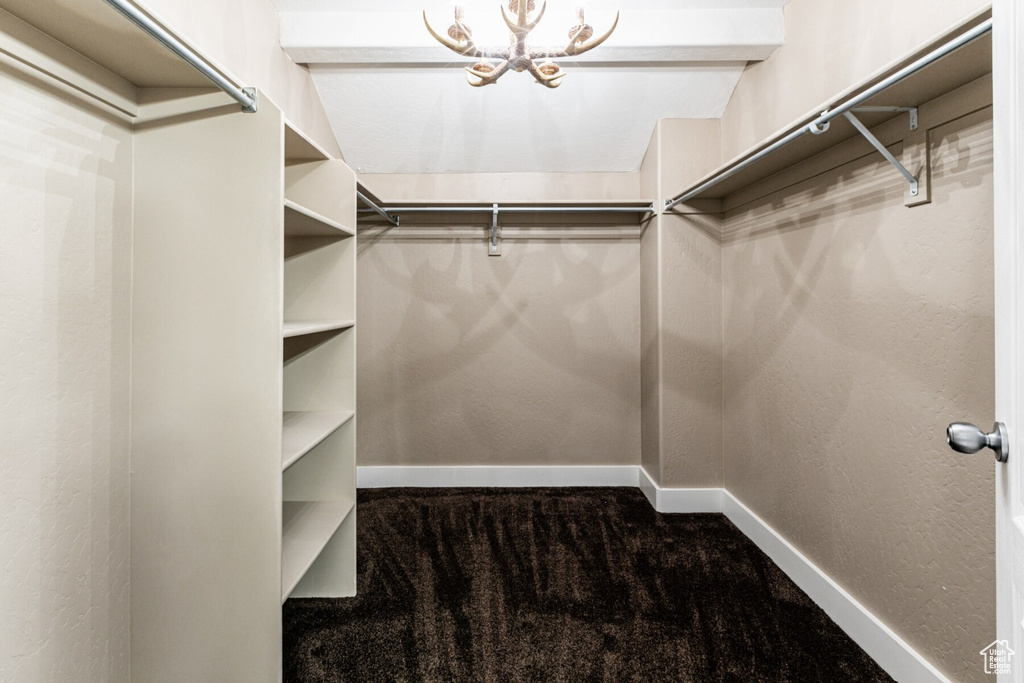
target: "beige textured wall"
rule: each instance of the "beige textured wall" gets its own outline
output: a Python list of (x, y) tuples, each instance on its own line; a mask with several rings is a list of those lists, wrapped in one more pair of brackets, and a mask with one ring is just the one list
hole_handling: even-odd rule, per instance
[[(722, 351), (720, 222), (716, 217), (660, 215), (650, 222), (643, 234), (641, 246), (642, 408), (642, 463), (648, 475), (663, 487), (722, 487)], [(707, 172), (719, 164), (719, 120), (669, 119), (659, 121), (640, 171), (641, 187), (662, 197), (664, 188), (677, 186), (685, 176)]]
[(127, 681), (129, 669), (129, 437), (132, 138), (125, 126), (62, 96), (5, 61), (0, 64), (0, 219), (5, 235), (0, 242), (0, 406), (0, 585), (0, 681), (38, 682)]
[(662, 311), (661, 337), (662, 357), (660, 485), (664, 487), (698, 488), (723, 486), (722, 449), (723, 354), (722, 349), (722, 253), (717, 230), (717, 220), (710, 217), (691, 216), (679, 217), (665, 215), (662, 220), (661, 261)]
[[(640, 259), (641, 384), (641, 465), (650, 477), (659, 483), (661, 478), (661, 360), (660, 319), (661, 302), (660, 293), (660, 261), (661, 217), (660, 212), (646, 223), (641, 234)], [(656, 198), (661, 198), (660, 125), (656, 125), (638, 175), (641, 189), (647, 195)]]
[(724, 247), (726, 419), (725, 486), (953, 680), (984, 680), (976, 652), (991, 640), (994, 621), (993, 463), (990, 457), (955, 454), (945, 443), (945, 425), (960, 418), (988, 426), (993, 416), (992, 147), (990, 109), (933, 130), (933, 204), (905, 209), (903, 184), (884, 160), (874, 155), (728, 214)]
[(784, 45), (767, 60), (749, 64), (740, 80), (722, 119), (722, 159), (731, 159), (828, 101), (851, 85), (859, 82), (944, 32), (949, 27), (990, 6), (991, 2), (986, 0), (792, 0), (785, 8), (786, 37)]
[[(661, 343), (662, 347), (661, 436), (661, 486), (687, 488), (721, 487), (723, 483), (722, 454), (723, 384), (722, 317), (722, 252), (720, 242), (720, 221), (717, 217), (694, 215), (663, 215), (661, 222)], [(670, 119), (659, 122), (661, 153), (661, 181), (663, 189), (680, 186), (684, 178), (701, 176), (719, 165), (719, 120)]]
[(462, 464), (542, 465), (563, 464), (636, 464), (639, 460), (639, 246), (635, 240), (616, 242), (552, 241), (504, 242), (501, 258), (488, 258), (483, 241), (380, 240), (361, 248), (358, 266), (358, 411), (360, 415), (358, 453), (360, 465)]
[[(360, 465), (500, 464), (505, 465), (572, 464), (638, 464), (640, 451), (639, 340), (639, 245), (636, 236), (604, 240), (504, 239), (501, 257), (487, 257), (482, 227), (476, 239), (373, 238), (361, 234), (358, 264), (358, 456)], [(391, 201), (440, 197), (484, 202), (523, 199), (636, 199), (636, 177), (621, 173), (622, 184), (609, 184), (603, 174), (555, 177), (522, 173), (518, 177), (370, 176), (363, 179), (383, 197)]]
[(293, 63), (280, 46), (279, 21), (277, 10), (270, 0), (135, 0), (138, 4), (216, 65), (240, 80), (243, 85), (257, 87), (263, 96), (269, 97), (284, 112), (285, 117), (332, 154), (340, 158), (341, 154), (309, 72), (305, 67)]

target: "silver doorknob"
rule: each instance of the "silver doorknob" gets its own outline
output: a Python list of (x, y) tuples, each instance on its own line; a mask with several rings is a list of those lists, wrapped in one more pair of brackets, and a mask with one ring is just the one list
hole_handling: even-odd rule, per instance
[(1006, 427), (1002, 422), (996, 422), (991, 433), (986, 434), (974, 424), (958, 422), (950, 424), (947, 430), (947, 442), (953, 450), (963, 453), (973, 454), (986, 447), (992, 449), (998, 462), (1006, 462), (1009, 450), (1009, 440)]

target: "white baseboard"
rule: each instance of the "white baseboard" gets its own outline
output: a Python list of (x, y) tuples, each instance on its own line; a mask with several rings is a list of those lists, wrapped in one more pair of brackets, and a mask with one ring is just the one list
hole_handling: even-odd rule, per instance
[(357, 488), (405, 487), (520, 487), (625, 486), (634, 487), (638, 485), (636, 466), (362, 466), (357, 468)]
[(655, 510), (662, 513), (721, 513), (723, 508), (723, 495), (726, 491), (721, 488), (660, 488), (641, 465), (638, 469), (639, 486)]
[(912, 683), (939, 681), (949, 683), (947, 678), (790, 543), (727, 491), (723, 491), (723, 512), (732, 523), (758, 546), (774, 563), (891, 676), (897, 681)]
[(749, 538), (896, 681), (912, 683), (948, 682), (947, 678), (798, 550), (724, 488), (676, 489), (659, 487), (641, 466), (370, 466), (357, 468), (357, 487), (362, 488), (398, 487), (516, 487), (571, 486), (638, 486), (656, 511), (663, 513), (722, 513)]

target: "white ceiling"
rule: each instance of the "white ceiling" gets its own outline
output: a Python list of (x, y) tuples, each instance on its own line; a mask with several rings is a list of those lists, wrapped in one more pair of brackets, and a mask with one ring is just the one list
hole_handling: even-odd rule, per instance
[[(426, 9), (434, 27), (443, 33), (451, 21), (452, 1), (375, 0), (370, 11), (350, 0), (274, 0), (281, 12), (281, 43), (295, 61), (308, 64), (345, 158), (360, 173), (521, 172), (636, 171), (658, 118), (720, 118), (747, 61), (767, 58), (783, 41), (782, 7), (787, 0), (631, 0), (627, 5), (607, 0), (586, 2), (587, 21), (601, 33), (621, 6), (620, 25), (609, 41), (578, 61), (563, 64), (568, 73), (557, 90), (538, 85), (528, 74), (510, 72), (493, 85), (475, 89), (467, 84), (462, 67), (471, 63), (434, 42), (423, 26), (421, 11)], [(508, 38), (495, 0), (461, 0), (479, 45), (500, 44)], [(573, 19), (573, 9), (581, 0), (549, 0), (549, 8), (531, 43), (538, 46), (557, 44)]]
[[(583, 6), (596, 9), (630, 10), (723, 9), (732, 8), (745, 9), (768, 8), (780, 8), (786, 5), (790, 0), (631, 0), (624, 2), (613, 0), (591, 0), (585, 3), (577, 2), (572, 6)], [(366, 0), (272, 0), (281, 12), (311, 12), (364, 11), (367, 7)], [(450, 7), (456, 4), (451, 2), (396, 0), (372, 0), (372, 11), (417, 12), (434, 7)], [(458, 3), (468, 7), (472, 1)], [(488, 5), (498, 5), (492, 2)]]

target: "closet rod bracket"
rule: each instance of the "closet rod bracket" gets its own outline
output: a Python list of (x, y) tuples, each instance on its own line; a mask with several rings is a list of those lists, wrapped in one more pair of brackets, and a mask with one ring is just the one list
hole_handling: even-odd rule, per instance
[(499, 205), (495, 202), (492, 206), (492, 215), (488, 253), (489, 256), (501, 256), (498, 219), (499, 215)]
[(919, 113), (917, 107), (872, 106), (870, 107), (857, 107), (851, 111), (858, 112), (905, 112), (909, 114), (909, 125), (911, 131), (916, 131), (919, 126)]
[(854, 116), (851, 111), (847, 111), (842, 114), (872, 146), (892, 165), (905, 177), (910, 186), (910, 195), (916, 197), (919, 193), (919, 184), (918, 179), (899, 162), (886, 147), (883, 143), (876, 138), (861, 121)]
[(244, 87), (240, 90), (251, 99), (251, 104), (247, 106), (243, 104), (241, 111), (244, 113), (256, 113), (258, 110), (259, 98), (257, 89), (254, 87)]
[(818, 119), (809, 123), (807, 127), (807, 131), (814, 135), (820, 135), (828, 131), (830, 127), (830, 120), (825, 118), (829, 111), (824, 111)]

